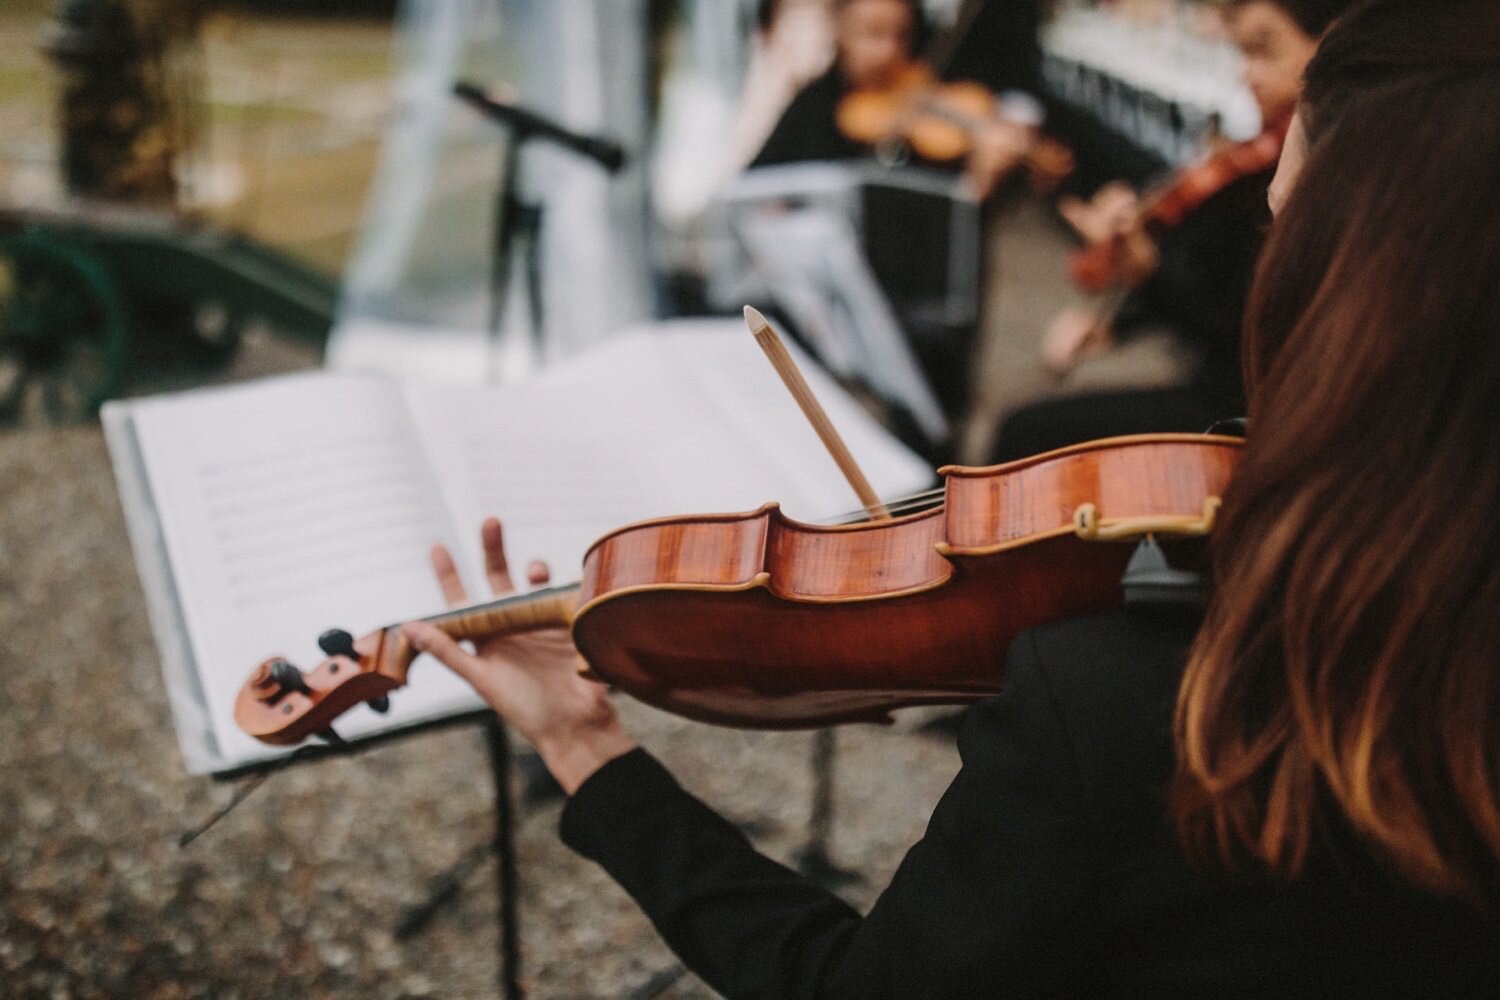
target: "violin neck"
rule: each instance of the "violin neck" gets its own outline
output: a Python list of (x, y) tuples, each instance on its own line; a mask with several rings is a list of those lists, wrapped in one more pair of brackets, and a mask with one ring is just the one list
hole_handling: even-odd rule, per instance
[(1140, 207), (1138, 225), (1144, 226), (1156, 219), (1169, 202), (1180, 201), (1182, 212), (1193, 210), (1204, 201), (1237, 180), (1270, 169), (1279, 159), (1289, 126), (1289, 118), (1268, 127), (1253, 139), (1227, 144), (1196, 163), (1179, 170), (1149, 190)]
[[(565, 587), (550, 588), (457, 609), (421, 619), (435, 625), (452, 638), (477, 642), (551, 628), (570, 628), (577, 605), (578, 584)], [(406, 685), (409, 669), (419, 653), (405, 637), (398, 624), (382, 628), (379, 650), (366, 669), (387, 677), (397, 686)]]
[(480, 641), (550, 628), (566, 628), (571, 626), (580, 588), (576, 585), (550, 588), (504, 598), (484, 604), (466, 607), (425, 618), (454, 639)]

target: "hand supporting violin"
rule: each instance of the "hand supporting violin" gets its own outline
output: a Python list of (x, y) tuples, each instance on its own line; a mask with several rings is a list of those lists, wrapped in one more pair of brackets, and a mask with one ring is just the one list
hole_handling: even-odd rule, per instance
[[(579, 676), (581, 661), (567, 631), (559, 628), (481, 641), (472, 654), (438, 628), (427, 622), (408, 622), (401, 631), (417, 650), (430, 654), (468, 682), (505, 722), (532, 744), (553, 776), (570, 795), (603, 764), (636, 748), (636, 742), (621, 725), (603, 685)], [(481, 527), (486, 574), (491, 591), (498, 597), (513, 591), (500, 522), (490, 517)], [(441, 545), (432, 547), (432, 565), (445, 598), (455, 606), (468, 603), (467, 593), (450, 553)], [(547, 583), (550, 574), (544, 563), (532, 562), (527, 577), (535, 585)]]
[(1041, 348), (1042, 359), (1047, 368), (1060, 375), (1067, 373), (1084, 361), (1108, 353), (1115, 345), (1113, 323), (1096, 308), (1088, 306), (1072, 306), (1064, 309), (1053, 318), (1043, 337)]
[(1105, 185), (1088, 204), (1075, 201), (1059, 206), (1064, 216), (1090, 244), (1070, 255), (1070, 270), (1074, 283), (1086, 291), (1130, 290), (1152, 274), (1159, 263), (1158, 238), (1179, 225), (1206, 202), (1240, 179), (1269, 170), (1277, 163), (1289, 125), (1284, 119), (1247, 142), (1227, 144), (1202, 160), (1177, 172), (1170, 180), (1142, 196), (1123, 185)]
[(1085, 243), (1098, 243), (1111, 238), (1129, 226), (1140, 214), (1140, 196), (1133, 187), (1122, 181), (1111, 181), (1099, 187), (1092, 197), (1086, 200), (1073, 195), (1062, 196), (1057, 203), (1059, 213)]
[(1116, 181), (1103, 185), (1087, 202), (1072, 196), (1059, 199), (1058, 212), (1089, 246), (1100, 248), (1098, 252), (1106, 255), (1111, 271), (1110, 281), (1130, 287), (1138, 285), (1149, 277), (1159, 261), (1159, 250), (1155, 240), (1147, 230), (1142, 198), (1136, 190), (1124, 182)]
[[(1141, 223), (1141, 198), (1134, 189), (1120, 181), (1103, 185), (1087, 203), (1074, 197), (1059, 200), (1059, 213), (1091, 246), (1106, 249), (1111, 281), (1117, 288), (1113, 305), (1070, 306), (1055, 316), (1044, 335), (1041, 352), (1046, 367), (1063, 375), (1087, 359), (1106, 353), (1114, 344), (1114, 316), (1125, 293), (1147, 281), (1160, 263), (1160, 247)], [(1089, 254), (1089, 259), (1100, 259), (1097, 254)]]
[(1146, 282), (1155, 271), (1160, 261), (1160, 253), (1155, 242), (1143, 234), (1136, 233), (1120, 237), (1123, 248), (1120, 253), (1128, 262), (1120, 266), (1121, 283), (1112, 296), (1101, 303), (1066, 307), (1052, 318), (1043, 336), (1040, 354), (1045, 366), (1057, 375), (1065, 375), (1085, 361), (1108, 353), (1116, 344), (1115, 326), (1117, 317), (1129, 292)]
[(1022, 164), (1035, 141), (1030, 129), (997, 117), (975, 127), (971, 138), (972, 144), (965, 159), (964, 176), (977, 200), (985, 201), (1009, 174)]

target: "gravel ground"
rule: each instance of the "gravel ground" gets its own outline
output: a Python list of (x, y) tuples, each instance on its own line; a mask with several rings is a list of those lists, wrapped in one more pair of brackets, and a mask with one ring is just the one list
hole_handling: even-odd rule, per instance
[[(462, 997), (496, 995), (498, 967), (494, 865), (488, 862), (421, 935), (398, 943), (391, 930), (404, 907), (422, 899), (431, 880), (492, 832), (493, 816), (482, 737), (474, 726), (431, 733), (279, 773), (227, 819), (185, 850), (176, 847), (177, 836), (230, 799), (232, 787), (185, 775), (174, 740), (153, 645), (100, 431), (92, 426), (0, 432), (0, 628), (3, 644), (0, 798), (0, 995), (24, 997)], [(674, 961), (621, 891), (556, 841), (557, 804), (524, 811), (518, 833), (524, 983), (531, 998), (625, 997)], [(906, 716), (893, 728), (851, 727), (840, 730), (832, 857), (864, 877), (842, 891), (856, 906), (867, 906), (915, 838), (959, 763), (949, 743), (915, 732), (920, 717)], [(623, 703), (628, 722), (688, 786), (752, 831), (758, 844), (777, 858), (791, 858), (807, 834), (810, 735), (719, 731)], [(1056, 276), (1060, 243), (1035, 205), (1022, 204), (1001, 234), (1007, 343), (987, 345), (991, 376), (980, 394), (986, 416), (1039, 390), (1030, 346), (1043, 318), (1065, 295)], [(252, 339), (224, 380), (307, 366), (316, 360), (308, 351), (264, 335)], [(687, 976), (657, 995), (681, 999), (714, 995)]]

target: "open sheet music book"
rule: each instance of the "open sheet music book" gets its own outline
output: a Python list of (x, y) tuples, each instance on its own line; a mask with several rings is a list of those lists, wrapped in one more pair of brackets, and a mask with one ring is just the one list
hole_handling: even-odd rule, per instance
[[(546, 559), (558, 584), (576, 581), (586, 548), (600, 535), (631, 521), (674, 514), (747, 510), (776, 499), (790, 516), (812, 522), (858, 508), (858, 501), (743, 325), (738, 321), (674, 323), (619, 336), (518, 386), (487, 388), (404, 384), (375, 375), (313, 372), (107, 405), (103, 420), (187, 769), (195, 774), (230, 770), (284, 753), (240, 733), (231, 719), (234, 696), (257, 663), (277, 653), (307, 667), (321, 659), (315, 637), (332, 626), (360, 635), (382, 625), (444, 610), (428, 564), (429, 546), (440, 540), (454, 552), (477, 601), (485, 600), (477, 526), (485, 515), (500, 516), (520, 587), (527, 560)], [(797, 361), (875, 488), (884, 498), (909, 494), (931, 485), (932, 469), (890, 436), (801, 354)], [(442, 665), (423, 660), (383, 717), (362, 706), (339, 721), (339, 735), (353, 739), (477, 708), (479, 699)]]

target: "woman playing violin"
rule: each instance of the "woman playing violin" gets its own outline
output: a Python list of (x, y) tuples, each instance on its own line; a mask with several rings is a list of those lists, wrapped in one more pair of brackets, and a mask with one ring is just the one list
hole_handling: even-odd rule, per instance
[[(1062, 311), (1051, 322), (1042, 340), (1043, 362), (1054, 371), (1065, 372), (1143, 330), (1166, 328), (1193, 353), (1192, 371), (1183, 383), (1160, 389), (1103, 392), (1039, 403), (1014, 413), (1003, 426), (991, 456), (1004, 461), (1083, 440), (1123, 433), (1202, 430), (1217, 420), (1242, 414), (1244, 402), (1239, 369), (1241, 317), (1266, 221), (1265, 192), (1274, 171), (1275, 153), (1293, 110), (1306, 65), (1321, 34), (1349, 0), (1234, 0), (1227, 10), (1231, 32), (1243, 58), (1243, 75), (1268, 131), (1240, 157), (1224, 156), (1185, 168), (1173, 182), (1201, 183), (1194, 175), (1209, 171), (1210, 196), (1188, 198), (1181, 220), (1152, 232), (1152, 197), (1123, 182), (1108, 183), (1087, 202), (1064, 198), (1058, 209), (1092, 249), (1110, 249), (1116, 285), (1132, 290), (1112, 317), (1107, 309), (1083, 305)], [(1174, 200), (1180, 192), (1169, 182), (1156, 194)]]
[[(1500, 402), (1500, 25), (1490, 0), (1452, 0), (1440, 6), (1373, 0), (1334, 24), (1314, 61), (1271, 198), (1279, 211), (1248, 311), (1246, 367), (1251, 433), (1212, 540), (1214, 591), (1206, 614), (1126, 610), (1028, 631), (1010, 649), (1004, 693), (970, 711), (959, 738), (963, 767), (886, 890), (866, 915), (755, 851), (735, 828), (686, 792), (624, 731), (601, 688), (580, 678), (563, 636), (503, 642), (470, 654), (427, 625), (406, 625), (408, 638), (464, 676), (538, 750), (569, 794), (561, 835), (617, 878), (689, 966), (728, 997), (1356, 997), (1500, 995), (1500, 615), (1500, 470), (1495, 415)], [(508, 587), (498, 524), (484, 528), (493, 587)], [(435, 555), (450, 596), (461, 596), (450, 561)]]
[[(895, 87), (915, 69), (911, 51), (920, 18), (917, 0), (835, 0), (835, 60), (829, 71), (803, 89), (791, 102), (751, 166), (756, 167), (806, 161), (855, 159), (872, 155), (873, 145), (847, 135), (838, 122), (839, 102), (854, 91), (877, 92)], [(1031, 140), (1030, 130), (994, 114), (976, 119), (969, 132), (969, 151), (963, 160), (964, 172), (977, 197), (986, 198), (1006, 174), (1023, 160)]]

